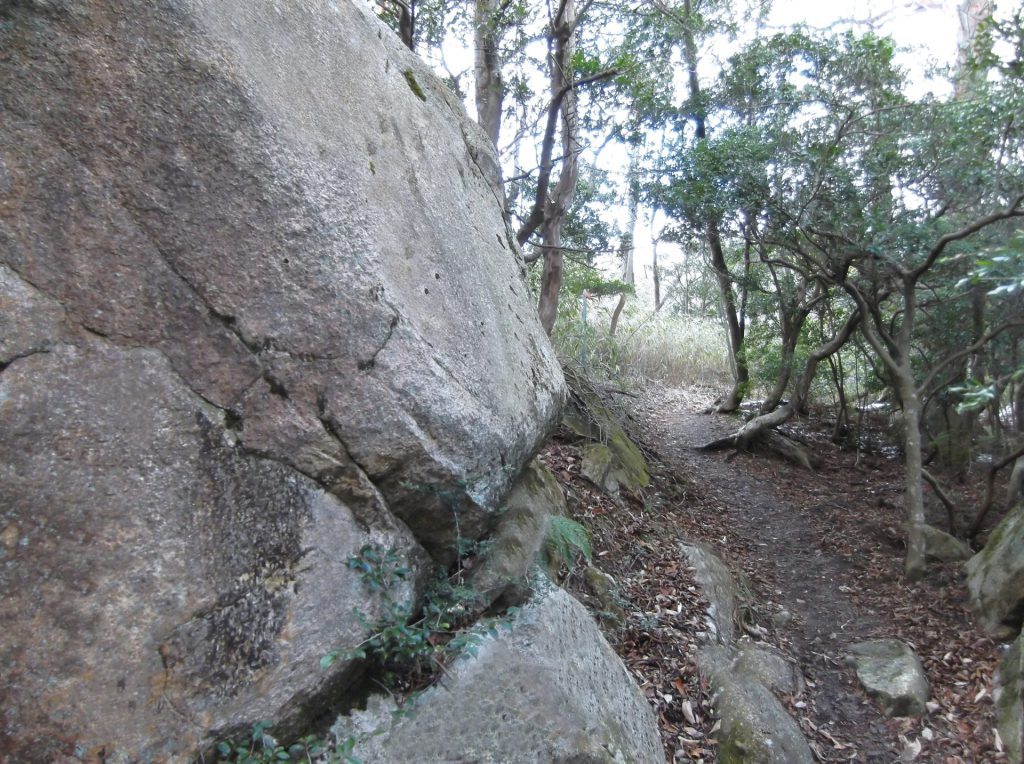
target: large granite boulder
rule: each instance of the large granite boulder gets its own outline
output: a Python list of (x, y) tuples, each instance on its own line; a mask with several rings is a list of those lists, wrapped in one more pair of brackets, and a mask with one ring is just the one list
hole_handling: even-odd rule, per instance
[[(199, 399), (179, 379), (164, 356), (153, 349), (122, 349), (98, 345), (79, 348), (65, 344), (11, 363), (0, 378), (0, 420), (5, 434), (0, 483), (4, 544), (0, 550), (3, 686), (3, 750), (14, 761), (52, 761), (69, 747), (91, 756), (104, 749), (108, 761), (181, 760), (210, 736), (233, 735), (268, 716), (286, 731), (327, 695), (345, 686), (354, 667), (346, 663), (335, 672), (320, 671), (319, 659), (332, 649), (360, 643), (369, 631), (352, 612), (353, 602), (372, 620), (380, 609), (345, 562), (367, 543), (405, 550), (419, 548), (401, 523), (365, 528), (344, 502), (292, 468), (242, 452), (223, 425), (223, 413)], [(408, 602), (413, 596), (411, 580), (393, 596)]]
[(356, 643), (364, 632), (353, 606), (372, 618), (375, 603), (345, 561), (368, 543), (391, 549), (423, 571), (426, 550), (437, 560), (450, 559), (458, 536), (474, 539), (490, 534), (505, 494), (558, 418), (564, 383), (522, 278), (522, 264), (504, 218), (493, 148), (449, 92), (363, 5), (348, 0), (253, 3), (242, 0), (29, 0), (0, 4), (0, 428), (0, 585), (2, 590), (0, 759), (47, 762), (65, 753), (103, 751), (107, 761), (181, 760), (190, 749), (269, 717), (279, 733), (321, 697), (344, 689), (356, 669), (343, 660), (325, 673), (316, 664), (324, 651)]
[(644, 697), (583, 606), (563, 590), (541, 584), (541, 590), (509, 623), (447, 669), (442, 682), (418, 696), (411, 707), (400, 710), (390, 699), (376, 698), (365, 711), (341, 718), (333, 730), (339, 740), (355, 740), (354, 754), (366, 762), (500, 762), (504, 764), (534, 764), (538, 762), (573, 762), (577, 764), (661, 763), (664, 755), (654, 714)]
[(1024, 504), (1020, 504), (1011, 509), (991, 534), (986, 546), (966, 563), (967, 575), (967, 585), (971, 603), (978, 615), (981, 625), (992, 634), (1001, 639), (1012, 639), (1020, 632), (1024, 616)]

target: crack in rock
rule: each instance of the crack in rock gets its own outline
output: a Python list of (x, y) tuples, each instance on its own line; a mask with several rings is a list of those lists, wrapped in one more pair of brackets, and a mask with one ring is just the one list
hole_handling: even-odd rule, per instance
[(357, 366), (360, 371), (369, 371), (375, 367), (377, 358), (385, 348), (392, 337), (396, 328), (399, 324), (401, 319), (399, 314), (396, 310), (390, 321), (386, 335), (380, 344), (375, 350), (370, 358), (359, 362)]

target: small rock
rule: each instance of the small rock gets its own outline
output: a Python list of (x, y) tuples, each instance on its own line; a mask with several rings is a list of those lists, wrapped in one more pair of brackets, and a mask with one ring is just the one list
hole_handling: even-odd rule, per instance
[(920, 659), (907, 644), (895, 639), (881, 639), (858, 643), (850, 647), (850, 656), (859, 680), (869, 694), (879, 702), (887, 716), (918, 716), (925, 713), (930, 690)]
[(618, 592), (618, 587), (613, 577), (591, 564), (585, 569), (584, 576), (588, 587), (601, 605), (601, 616), (605, 618), (614, 626), (618, 627), (624, 623), (626, 615), (621, 603), (621, 598)]
[(781, 694), (794, 695), (801, 689), (801, 678), (793, 666), (778, 649), (766, 644), (755, 643), (748, 640), (741, 640), (737, 645), (739, 653), (734, 665), (734, 671), (739, 675), (753, 678), (770, 689)]
[(789, 611), (782, 609), (771, 616), (772, 625), (777, 629), (781, 629), (793, 620), (793, 616)]

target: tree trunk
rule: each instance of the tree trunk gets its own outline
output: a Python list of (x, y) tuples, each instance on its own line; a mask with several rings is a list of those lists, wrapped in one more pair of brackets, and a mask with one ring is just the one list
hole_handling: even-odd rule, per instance
[(663, 302), (661, 298), (659, 266), (658, 263), (657, 239), (652, 239), (652, 269), (654, 296), (654, 312), (659, 312), (662, 306)]
[(724, 316), (726, 321), (730, 362), (733, 371), (734, 385), (728, 396), (718, 405), (717, 410), (722, 413), (731, 413), (738, 409), (749, 387), (749, 371), (745, 355), (744, 338), (745, 330), (740, 318), (728, 268), (725, 259), (717, 224), (713, 221), (708, 223), (706, 232), (711, 256), (711, 262), (717, 278)]
[(912, 581), (922, 578), (926, 571), (924, 530), (925, 520), (923, 489), (923, 471), (920, 422), (921, 402), (907, 359), (897, 371), (899, 390), (903, 405), (904, 423), (905, 491), (905, 511), (908, 527), (907, 551), (904, 572), (907, 580)]
[(499, 141), (505, 89), (501, 74), (501, 61), (498, 48), (501, 36), (498, 24), (497, 12), (498, 6), (496, 0), (476, 0), (474, 7), (474, 36), (475, 50), (474, 73), (477, 120), (496, 148)]
[(572, 85), (572, 59), (575, 47), (576, 16), (574, 0), (563, 0), (551, 32), (555, 44), (550, 63), (550, 88), (553, 102), (561, 95), (561, 145), (563, 154), (559, 176), (554, 190), (547, 199), (542, 227), (542, 241), (544, 261), (538, 307), (541, 324), (550, 336), (557, 316), (564, 258), (561, 242), (562, 227), (566, 214), (572, 203), (578, 178), (578, 156), (580, 149), (578, 137), (577, 110), (577, 97)]
[(957, 61), (954, 79), (955, 83), (955, 97), (959, 99), (969, 95), (974, 88), (978, 77), (983, 76), (982, 70), (975, 72), (968, 65), (974, 49), (980, 24), (993, 13), (993, 0), (962, 0), (957, 8), (959, 24), (957, 47)]
[[(622, 282), (631, 285), (635, 283), (634, 266), (634, 241), (635, 231), (639, 214), (639, 202), (638, 159), (639, 147), (634, 147), (631, 151), (627, 174), (628, 196), (628, 217), (625, 232), (622, 239), (621, 249), (623, 260)], [(627, 299), (627, 295), (624, 291), (619, 297), (611, 319), (609, 332), (610, 336), (614, 336), (617, 328), (619, 319)]]
[[(743, 345), (744, 328), (740, 318), (730, 276), (722, 247), (718, 220), (712, 219), (707, 222), (705, 233), (713, 268), (717, 278), (722, 306), (727, 325), (730, 361), (734, 378), (734, 385), (730, 393), (718, 406), (716, 410), (722, 413), (731, 413), (738, 409), (749, 387), (749, 373)], [(684, 0), (683, 53), (687, 70), (689, 94), (697, 141), (701, 142), (707, 139), (706, 109), (702, 104), (702, 92), (698, 75), (698, 54), (695, 37), (691, 25), (693, 13), (691, 0)]]
[(833, 443), (845, 443), (849, 434), (850, 428), (849, 405), (846, 395), (844, 379), (844, 373), (841, 354), (828, 358), (838, 401), (839, 407), (831, 439)]
[(544, 329), (549, 336), (553, 329), (557, 316), (559, 300), (559, 292), (562, 280), (564, 260), (561, 244), (561, 218), (553, 218), (545, 221), (542, 227), (542, 241), (544, 246), (543, 265), (538, 306), (539, 318)]
[(799, 336), (804, 321), (800, 321), (798, 326), (793, 326), (793, 322), (784, 322), (781, 355), (781, 365), (773, 388), (761, 406), (760, 413), (768, 413), (778, 407), (784, 395), (792, 374), (792, 368)]

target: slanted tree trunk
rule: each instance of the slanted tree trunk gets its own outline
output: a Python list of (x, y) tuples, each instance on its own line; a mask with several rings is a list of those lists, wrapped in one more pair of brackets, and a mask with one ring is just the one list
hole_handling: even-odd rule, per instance
[[(576, 88), (614, 76), (619, 72), (613, 69), (573, 81), (572, 63), (577, 23), (574, 0), (561, 0), (548, 34), (551, 100), (548, 107), (547, 120), (542, 144), (537, 189), (532, 208), (515, 235), (522, 247), (539, 227), (542, 235), (540, 250), (543, 260), (538, 311), (542, 325), (550, 336), (557, 316), (564, 257), (561, 240), (564, 219), (572, 203), (578, 178), (579, 139)], [(555, 134), (560, 123), (562, 153), (560, 171), (554, 189), (550, 188), (553, 165)]]
[(749, 388), (749, 370), (746, 358), (744, 342), (745, 327), (740, 315), (732, 285), (732, 279), (727, 266), (716, 220), (708, 223), (706, 230), (712, 266), (718, 283), (723, 312), (726, 322), (730, 363), (733, 372), (734, 382), (732, 390), (717, 406), (717, 412), (730, 413), (738, 409)]
[(826, 290), (817, 283), (809, 296), (807, 277), (801, 274), (792, 298), (786, 297), (786, 288), (776, 269), (775, 265), (769, 262), (765, 251), (761, 247), (760, 255), (770, 274), (779, 300), (778, 319), (782, 331), (781, 352), (781, 364), (772, 389), (762, 405), (759, 413), (767, 413), (778, 407), (784, 395), (791, 378), (797, 345), (807, 318), (815, 304), (825, 296)]
[(557, 317), (560, 285), (562, 281), (564, 256), (561, 244), (562, 227), (566, 214), (572, 203), (578, 178), (578, 161), (579, 147), (577, 116), (577, 99), (572, 80), (572, 60), (575, 48), (576, 17), (574, 0), (563, 0), (552, 25), (553, 51), (550, 62), (550, 88), (553, 102), (561, 97), (561, 136), (562, 162), (557, 184), (547, 201), (542, 228), (543, 266), (538, 307), (541, 324), (550, 336)]
[(985, 498), (968, 533), (969, 538), (974, 539), (979, 534), (990, 511), (995, 505), (995, 482), (997, 474), (1008, 465), (1013, 465), (1007, 486), (1004, 510), (1009, 510), (1016, 502), (1022, 498), (1021, 493), (1024, 482), (1024, 445), (990, 466), (986, 479), (986, 491)]

